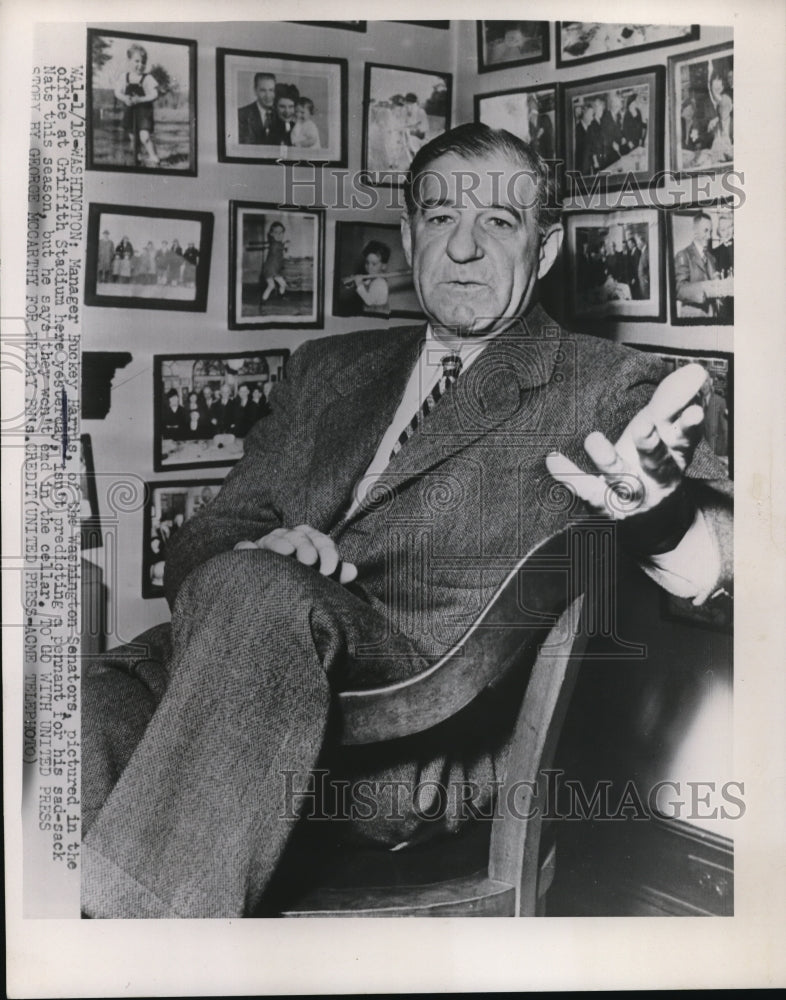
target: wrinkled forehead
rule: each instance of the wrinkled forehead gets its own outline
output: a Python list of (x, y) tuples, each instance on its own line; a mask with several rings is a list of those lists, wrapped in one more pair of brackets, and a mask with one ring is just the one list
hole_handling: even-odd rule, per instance
[(433, 160), (417, 179), (413, 192), (416, 206), (421, 210), (433, 207), (448, 206), (463, 210), (475, 210), (494, 207), (507, 208), (535, 220), (538, 206), (538, 175), (529, 163), (505, 153), (497, 153), (486, 156), (465, 157), (450, 153)]

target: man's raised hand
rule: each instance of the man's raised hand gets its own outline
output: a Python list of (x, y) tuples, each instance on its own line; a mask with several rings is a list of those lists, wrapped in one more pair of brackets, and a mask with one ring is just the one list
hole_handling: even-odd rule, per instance
[(354, 564), (342, 561), (336, 544), (329, 536), (307, 525), (303, 524), (293, 528), (277, 528), (255, 541), (240, 541), (234, 546), (235, 550), (255, 548), (270, 550), (286, 556), (295, 555), (299, 562), (314, 567), (323, 575), (336, 579), (342, 584), (348, 584), (357, 577), (357, 569)]

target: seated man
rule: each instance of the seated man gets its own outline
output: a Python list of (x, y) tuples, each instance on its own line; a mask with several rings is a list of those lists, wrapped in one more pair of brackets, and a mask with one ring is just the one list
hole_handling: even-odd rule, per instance
[[(400, 232), (428, 327), (386, 328), (312, 340), (297, 351), (270, 398), (271, 412), (246, 438), (245, 454), (211, 504), (178, 531), (167, 555), (166, 585), (173, 618), (162, 648), (144, 656), (108, 655), (85, 678), (83, 713), (83, 910), (92, 917), (233, 917), (254, 912), (283, 852), (296, 818), (285, 795), (294, 771), (302, 788), (317, 763), (331, 758), (329, 712), (335, 691), (395, 681), (423, 670), (455, 644), (520, 557), (566, 523), (568, 515), (541, 501), (551, 475), (573, 487), (590, 507), (620, 519), (619, 532), (648, 572), (681, 596), (704, 601), (728, 576), (729, 505), (709, 482), (724, 475), (701, 438), (704, 369), (687, 365), (662, 382), (661, 363), (634, 351), (559, 330), (537, 303), (537, 284), (557, 256), (562, 232), (547, 201), (546, 170), (528, 146), (510, 134), (473, 123), (444, 134), (424, 146), (413, 160)], [(447, 785), (467, 779), (489, 790), (504, 763), (506, 726), (478, 723), (466, 740), (451, 740), (447, 732), (341, 756), (345, 775), (377, 781), (377, 787), (415, 789), (426, 778)], [(424, 807), (404, 794), (392, 809), (382, 801), (359, 833), (388, 848), (418, 838)], [(446, 814), (441, 830), (455, 829), (457, 818)]]

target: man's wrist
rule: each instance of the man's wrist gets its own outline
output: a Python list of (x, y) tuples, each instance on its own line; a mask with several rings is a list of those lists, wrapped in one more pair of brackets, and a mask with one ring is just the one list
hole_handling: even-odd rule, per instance
[(620, 543), (632, 556), (645, 557), (664, 554), (671, 551), (677, 547), (694, 522), (696, 514), (696, 506), (690, 493), (683, 482), (670, 494), (654, 507), (642, 513), (633, 515), (618, 522), (617, 530)]

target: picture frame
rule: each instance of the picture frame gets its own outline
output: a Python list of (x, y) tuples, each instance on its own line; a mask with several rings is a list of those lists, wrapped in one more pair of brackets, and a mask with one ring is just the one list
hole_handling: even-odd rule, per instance
[(88, 217), (85, 287), (85, 303), (89, 305), (120, 308), (156, 309), (206, 312), (214, 219), (212, 213), (151, 207), (90, 203)]
[(574, 81), (561, 86), (562, 102), (563, 147), (566, 175), (574, 192), (587, 191), (587, 181), (597, 184), (596, 177), (601, 179), (604, 188), (613, 189), (625, 186), (656, 186), (662, 178), (664, 161), (665, 71), (664, 66), (650, 66), (643, 69)]
[[(397, 224), (344, 222), (337, 221), (335, 231), (335, 252), (332, 312), (334, 316), (373, 316), (385, 318), (424, 318), (414, 288), (411, 268), (407, 263), (401, 244), (400, 229)], [(365, 273), (370, 276), (364, 280), (361, 276)]]
[(287, 163), (315, 163), (325, 166), (347, 166), (347, 63), (346, 59), (217, 48), (217, 82), (218, 162)]
[(728, 326), (734, 324), (734, 213), (731, 199), (719, 199), (669, 210), (667, 229), (671, 324), (675, 326), (713, 325)]
[(288, 22), (294, 24), (301, 24), (320, 27), (326, 27), (353, 31), (358, 32), (367, 32), (367, 21), (363, 20), (357, 21), (346, 20), (348, 21), (294, 21)]
[(450, 20), (402, 20), (391, 22), (394, 23), (401, 23), (443, 30), (448, 30), (450, 27)]
[(154, 468), (157, 472), (176, 470), (232, 466), (243, 456), (245, 437), (255, 423), (269, 412), (268, 396), (275, 384), (283, 379), (289, 350), (278, 348), (269, 350), (158, 355), (154, 356)]
[(647, 353), (655, 354), (673, 371), (686, 364), (696, 362), (706, 368), (712, 379), (712, 398), (706, 413), (704, 431), (707, 442), (715, 455), (725, 465), (728, 477), (734, 479), (734, 355), (728, 352), (677, 348), (670, 348), (660, 345), (628, 343), (628, 346)]
[(403, 184), (412, 159), (421, 146), (450, 128), (452, 97), (452, 73), (433, 72), (386, 64), (366, 63), (364, 82), (362, 161), (365, 182), (373, 186), (399, 187)]
[(705, 173), (716, 174), (732, 169), (734, 157), (733, 138), (733, 43), (726, 43), (669, 57), (668, 63), (671, 166), (677, 176)]
[(594, 320), (616, 318), (631, 321), (665, 322), (666, 298), (664, 266), (662, 212), (652, 208), (565, 212), (565, 268), (569, 314), (573, 320)]
[(141, 591), (143, 599), (166, 597), (163, 584), (167, 549), (174, 533), (192, 516), (212, 501), (219, 492), (223, 479), (210, 479), (151, 481), (146, 483), (146, 499), (143, 522)]
[(477, 21), (477, 51), (478, 73), (484, 73), (514, 67), (549, 61), (551, 56), (550, 43), (550, 21), (498, 21)]
[(496, 128), (503, 128), (532, 145), (544, 160), (556, 160), (559, 155), (559, 141), (561, 134), (559, 115), (558, 86), (554, 84), (544, 86), (536, 85), (474, 95), (474, 120)]
[(229, 329), (261, 329), (270, 327), (295, 326), (299, 329), (320, 329), (323, 325), (324, 209), (283, 208), (270, 203), (230, 201), (229, 316)]
[(102, 547), (103, 543), (102, 529), (99, 511), (96, 480), (91, 438), (90, 434), (80, 434), (80, 534), (82, 550)]
[(622, 55), (699, 40), (700, 25), (618, 24), (595, 22), (556, 21), (556, 68), (589, 63)]
[(96, 28), (87, 28), (86, 131), (86, 169), (93, 170), (197, 177), (197, 43), (193, 40)]

